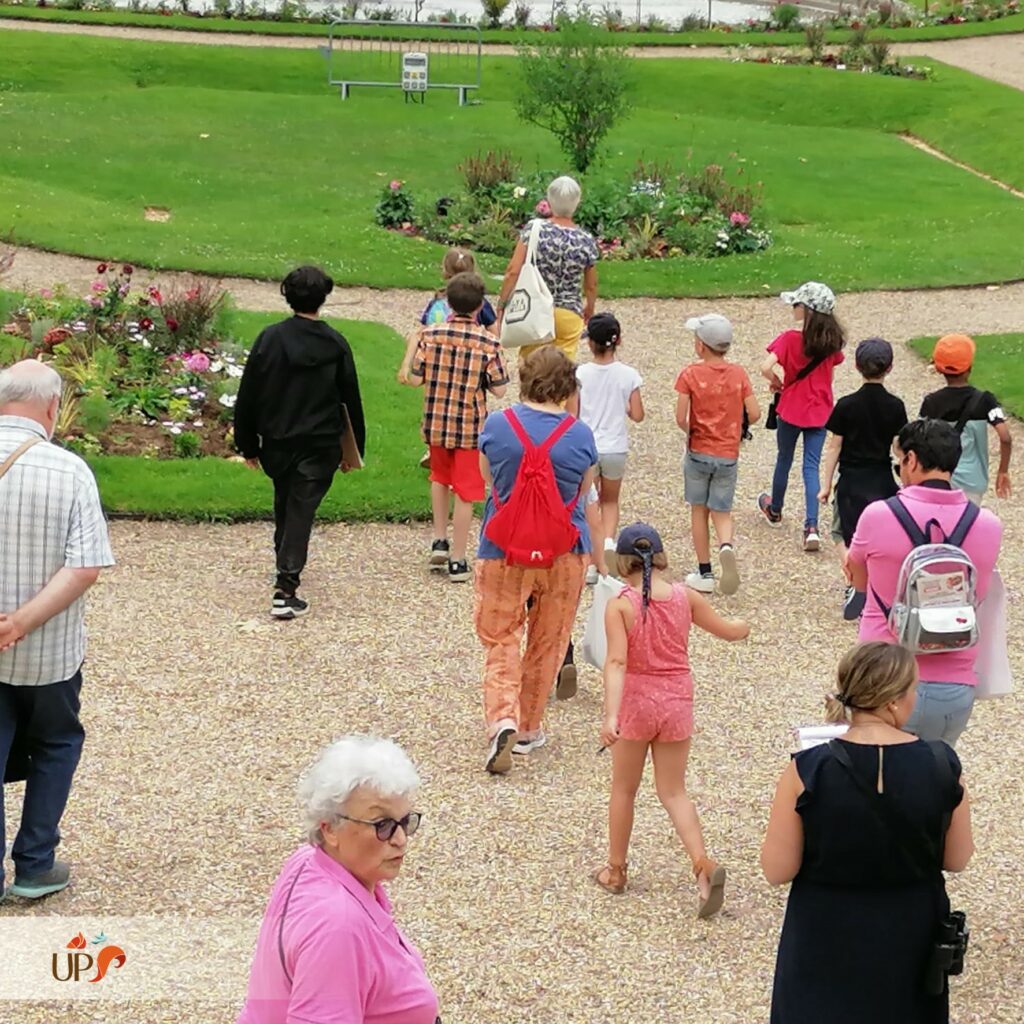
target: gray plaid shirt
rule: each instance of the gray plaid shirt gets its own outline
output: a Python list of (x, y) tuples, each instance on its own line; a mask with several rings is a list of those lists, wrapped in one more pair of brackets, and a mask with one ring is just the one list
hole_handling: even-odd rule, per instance
[[(11, 613), (35, 596), (62, 567), (79, 568), (108, 567), (114, 563), (96, 482), (90, 469), (77, 455), (49, 443), (41, 443), (26, 451), (0, 481), (0, 612)], [(72, 678), (83, 663), (85, 651), (84, 598), (80, 598), (11, 648), (0, 653), (0, 683), (19, 685), (46, 685)], [(16, 416), (0, 416), (0, 464), (32, 434), (47, 438), (43, 427), (33, 420)]]

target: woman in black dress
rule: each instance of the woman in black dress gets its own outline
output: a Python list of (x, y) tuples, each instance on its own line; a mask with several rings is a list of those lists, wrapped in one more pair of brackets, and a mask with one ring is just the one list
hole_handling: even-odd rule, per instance
[(796, 754), (779, 781), (760, 861), (770, 884), (792, 883), (778, 954), (770, 1024), (948, 1024), (948, 986), (938, 996), (927, 992), (929, 965), (941, 920), (949, 910), (942, 871), (962, 871), (973, 852), (968, 799), (956, 753), (945, 744), (924, 742), (900, 730), (914, 706), (917, 678), (915, 658), (900, 646), (869, 642), (848, 652), (838, 668), (838, 693), (827, 701), (830, 721), (851, 721), (844, 738)]

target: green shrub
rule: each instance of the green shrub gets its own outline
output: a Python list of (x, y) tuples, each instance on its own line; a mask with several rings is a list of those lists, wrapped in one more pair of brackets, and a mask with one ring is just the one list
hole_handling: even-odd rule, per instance
[(492, 28), (497, 28), (501, 26), (501, 20), (503, 15), (510, 4), (511, 0), (482, 0), (482, 4), (486, 26)]
[(799, 7), (791, 3), (778, 3), (773, 9), (771, 15), (771, 23), (780, 30), (785, 31), (791, 29), (798, 23), (800, 15)]
[(196, 458), (200, 456), (200, 437), (195, 433), (188, 430), (173, 436), (172, 444), (175, 457), (183, 459)]
[(86, 434), (95, 436), (101, 434), (108, 428), (114, 417), (114, 410), (103, 391), (93, 391), (79, 398), (78, 422)]
[(485, 154), (467, 157), (458, 168), (464, 178), (467, 190), (472, 194), (482, 193), (491, 194), (497, 185), (514, 181), (522, 163), (510, 152), (490, 150)]
[(405, 188), (405, 183), (397, 178), (384, 187), (380, 199), (375, 208), (375, 220), (380, 226), (388, 228), (395, 227), (400, 227), (413, 221), (414, 209), (412, 196)]
[(823, 22), (814, 22), (804, 27), (805, 39), (812, 61), (820, 61), (824, 54), (827, 36), (827, 28)]

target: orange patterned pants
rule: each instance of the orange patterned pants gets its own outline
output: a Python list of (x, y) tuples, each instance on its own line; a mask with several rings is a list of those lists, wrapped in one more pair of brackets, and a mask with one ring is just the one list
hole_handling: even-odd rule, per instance
[[(534, 569), (506, 564), (503, 559), (478, 559), (475, 568), (475, 629), (485, 649), (484, 682), (484, 710), (489, 738), (507, 723), (520, 732), (538, 731), (555, 676), (563, 661), (584, 583), (588, 555), (567, 554), (557, 558), (550, 569)], [(525, 651), (521, 651), (524, 629), (526, 634)], [(533, 597), (529, 610), (526, 603)]]

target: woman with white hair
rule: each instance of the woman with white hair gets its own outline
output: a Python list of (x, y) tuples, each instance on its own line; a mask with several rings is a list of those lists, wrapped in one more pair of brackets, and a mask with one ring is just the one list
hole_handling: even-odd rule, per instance
[(411, 807), (420, 779), (405, 751), (388, 739), (355, 735), (341, 738), (326, 748), (299, 784), (307, 843), (287, 860), (273, 888), (257, 941), (245, 1006), (237, 1024), (436, 1024), (438, 999), (426, 975), (422, 959), (398, 929), (381, 884), (399, 875), (409, 838), (417, 832), (422, 816)]
[[(536, 261), (539, 272), (551, 291), (555, 307), (555, 337), (553, 342), (571, 361), (576, 362), (578, 346), (584, 324), (593, 315), (597, 297), (597, 276), (596, 265), (600, 252), (594, 238), (586, 231), (574, 223), (573, 218), (581, 199), (581, 187), (572, 177), (562, 176), (552, 181), (547, 190), (547, 202), (551, 215), (542, 225), (538, 242)], [(523, 228), (505, 274), (498, 303), (498, 322), (499, 332), (504, 312), (526, 258), (532, 221)], [(524, 346), (521, 351), (523, 359), (541, 346)]]

